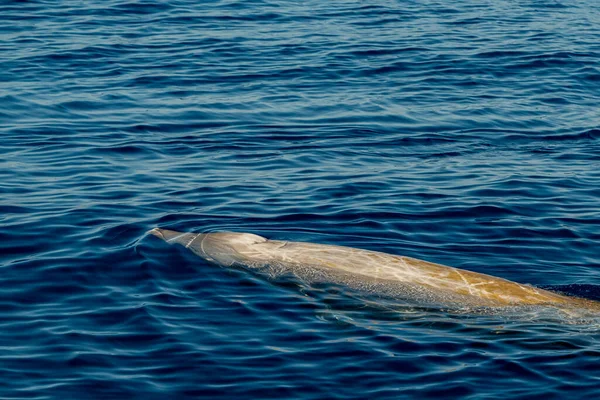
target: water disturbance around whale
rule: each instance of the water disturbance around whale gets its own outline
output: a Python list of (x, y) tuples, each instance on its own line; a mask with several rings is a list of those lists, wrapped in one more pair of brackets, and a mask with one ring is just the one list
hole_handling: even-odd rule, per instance
[(557, 310), (567, 316), (595, 316), (600, 314), (600, 302), (568, 296), (489, 275), (437, 264), (409, 257), (347, 247), (312, 243), (271, 240), (249, 233), (222, 232), (210, 233), (183, 233), (165, 229), (156, 228), (148, 232), (172, 244), (179, 244), (208, 261), (223, 266), (240, 266), (263, 273), (272, 278), (290, 274), (307, 283), (328, 282), (342, 285), (358, 290), (426, 304), (434, 304), (466, 309), (531, 307), (540, 306)]

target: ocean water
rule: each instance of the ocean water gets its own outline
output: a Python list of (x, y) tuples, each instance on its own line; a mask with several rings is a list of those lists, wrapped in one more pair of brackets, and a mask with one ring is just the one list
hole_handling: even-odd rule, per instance
[(502, 399), (511, 398), (597, 398), (600, 394), (600, 326), (500, 315), (456, 315), (441, 309), (410, 307), (392, 310), (381, 304), (363, 302), (343, 287), (270, 281), (242, 269), (222, 269), (144, 233), (155, 226), (185, 231), (229, 230), (255, 233), (270, 238), (344, 245), (406, 255), (596, 299), (600, 298), (600, 3), (594, 0), (316, 1), (61, 0), (0, 1), (0, 399), (52, 399), (283, 398), (306, 399), (432, 398)]

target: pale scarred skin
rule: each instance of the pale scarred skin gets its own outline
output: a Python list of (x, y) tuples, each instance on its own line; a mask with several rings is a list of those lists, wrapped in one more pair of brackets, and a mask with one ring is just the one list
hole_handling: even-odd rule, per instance
[(458, 306), (479, 307), (550, 306), (567, 312), (583, 309), (600, 316), (600, 303), (585, 299), (565, 296), (545, 290), (480, 273), (449, 267), (412, 258), (372, 251), (332, 245), (271, 240), (253, 234), (226, 232), (200, 234), (179, 232), (155, 228), (150, 233), (163, 239), (169, 243), (179, 243), (208, 261), (224, 266), (242, 266), (264, 272), (271, 276), (290, 274), (306, 282), (331, 282), (369, 291), (420, 301)]

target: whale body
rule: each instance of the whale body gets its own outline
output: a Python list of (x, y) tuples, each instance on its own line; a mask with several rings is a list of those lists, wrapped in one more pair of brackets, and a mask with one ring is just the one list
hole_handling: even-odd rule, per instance
[(600, 302), (563, 295), (546, 290), (484, 274), (446, 266), (408, 257), (379, 252), (333, 245), (273, 240), (249, 233), (224, 232), (206, 233), (188, 233), (156, 228), (148, 232), (172, 244), (180, 244), (205, 260), (225, 267), (240, 266), (275, 277), (286, 275), (292, 275), (306, 283), (329, 282), (360, 290), (422, 303), (467, 308), (498, 308), (532, 306), (552, 307), (569, 315), (581, 315), (582, 310), (588, 315), (600, 315)]

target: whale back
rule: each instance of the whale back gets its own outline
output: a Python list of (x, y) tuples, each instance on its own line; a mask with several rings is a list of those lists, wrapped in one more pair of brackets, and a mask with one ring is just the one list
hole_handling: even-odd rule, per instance
[(394, 297), (419, 301), (459, 306), (476, 307), (551, 306), (571, 314), (576, 309), (585, 309), (597, 316), (600, 312), (600, 302), (563, 295), (489, 275), (446, 266), (408, 257), (340, 246), (300, 242), (291, 242), (271, 240), (249, 233), (223, 232), (200, 234), (175, 232), (158, 228), (148, 232), (170, 243), (178, 243), (210, 262), (223, 266), (237, 265), (259, 270), (273, 277), (291, 274), (305, 282), (328, 282), (380, 294), (390, 294)]

